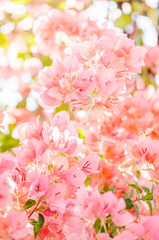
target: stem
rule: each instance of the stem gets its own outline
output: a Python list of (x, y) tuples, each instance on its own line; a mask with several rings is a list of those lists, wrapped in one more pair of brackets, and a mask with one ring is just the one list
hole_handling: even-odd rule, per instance
[(106, 224), (107, 223), (102, 220), (102, 225), (104, 228), (105, 232), (107, 232), (106, 225), (105, 227)]
[(28, 216), (29, 219), (32, 215), (37, 209), (41, 201), (44, 197), (43, 195), (42, 197), (40, 197), (35, 207), (32, 211)]
[(131, 202), (134, 202), (139, 201), (144, 199), (142, 198), (137, 198)]

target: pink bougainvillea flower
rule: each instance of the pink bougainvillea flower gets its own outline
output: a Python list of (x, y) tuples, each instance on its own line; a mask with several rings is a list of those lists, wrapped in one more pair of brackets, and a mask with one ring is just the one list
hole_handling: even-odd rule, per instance
[(75, 217), (71, 217), (64, 223), (63, 230), (63, 231), (65, 235), (67, 240), (74, 240), (72, 239), (83, 240), (81, 239), (86, 240), (87, 238), (87, 233), (86, 233), (83, 221), (79, 218)]
[(92, 219), (90, 220), (95, 220), (95, 216), (100, 212), (102, 208), (102, 204), (100, 200), (100, 195), (98, 190), (96, 189), (92, 192), (86, 190), (81, 187), (77, 191), (77, 203), (75, 202), (74, 210), (76, 214), (85, 218)]
[(134, 240), (135, 240), (135, 237), (131, 232), (127, 231), (123, 231), (122, 233), (114, 237), (115, 240), (125, 240), (123, 239), (127, 240), (125, 239)]
[(145, 60), (146, 66), (150, 68), (151, 71), (155, 74), (159, 74), (159, 45), (158, 45), (154, 47), (147, 47), (148, 51), (145, 56)]
[(47, 197), (48, 195), (47, 202), (49, 204), (50, 208), (50, 210), (54, 212), (58, 212), (62, 214), (64, 214), (66, 209), (67, 203), (65, 199), (66, 191), (66, 185), (62, 183), (58, 183), (50, 185), (49, 189), (48, 190)]
[(149, 163), (155, 165), (153, 166), (157, 168), (159, 167), (158, 162), (159, 151), (158, 146), (158, 141), (154, 140), (152, 140), (149, 136), (147, 137), (144, 135), (143, 135), (138, 138), (138, 143), (132, 144), (134, 143), (130, 143), (130, 145), (128, 145), (129, 150), (130, 148), (130, 153), (132, 153), (132, 156), (139, 160), (141, 159), (143, 162), (146, 161)]
[(3, 209), (8, 205), (9, 207), (9, 205), (12, 206), (13, 200), (12, 189), (7, 180), (6, 178), (5, 180), (3, 176), (3, 179), (1, 175), (0, 183), (0, 187), (1, 191), (0, 196), (0, 208)]
[(49, 186), (49, 180), (47, 176), (43, 174), (40, 174), (40, 175), (31, 185), (29, 193), (29, 197), (35, 199), (38, 197), (42, 197), (41, 196), (46, 194), (48, 190)]
[(75, 165), (76, 166), (72, 166), (67, 172), (68, 173), (62, 173), (61, 175), (62, 179), (64, 179), (66, 183), (72, 185), (70, 186), (78, 187), (82, 185), (80, 184), (83, 184), (86, 179), (86, 176), (80, 168)]
[(111, 192), (104, 193), (101, 197), (103, 205), (101, 213), (101, 217), (104, 218), (108, 215), (111, 214), (112, 216), (112, 221), (118, 226), (125, 226), (133, 222), (134, 221), (133, 217), (129, 212), (124, 210), (126, 207), (124, 199), (122, 199), (122, 198), (118, 200), (115, 195)]
[(100, 157), (99, 157), (94, 153), (91, 154), (83, 159), (79, 161), (79, 163), (78, 164), (82, 171), (86, 174), (96, 173), (100, 172), (98, 170), (99, 160), (100, 162)]
[(10, 171), (14, 169), (16, 164), (16, 159), (14, 159), (9, 153), (5, 153), (7, 154), (2, 155), (0, 161), (0, 174), (2, 174), (6, 171)]
[(144, 218), (143, 216), (142, 223), (142, 224), (144, 228), (145, 232), (144, 236), (145, 234), (146, 238), (150, 239), (151, 240), (157, 240), (159, 237), (159, 230), (158, 232), (159, 227), (158, 216), (145, 216)]
[(29, 234), (29, 230), (26, 226), (28, 222), (28, 218), (26, 212), (20, 212), (12, 211), (8, 214), (8, 218), (11, 223), (11, 225), (12, 231), (10, 235), (14, 238), (17, 239), (22, 239), (28, 236)]

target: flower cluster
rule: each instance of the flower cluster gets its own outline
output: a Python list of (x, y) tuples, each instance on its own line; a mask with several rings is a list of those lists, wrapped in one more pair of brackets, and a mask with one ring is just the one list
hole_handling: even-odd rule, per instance
[[(0, 190), (0, 239), (13, 240), (52, 240), (109, 240), (113, 239), (118, 240), (143, 240), (159, 240), (159, 187), (158, 183), (159, 171), (159, 91), (152, 85), (147, 87), (140, 74), (146, 62), (145, 71), (151, 71), (153, 76), (158, 73), (159, 64), (157, 58), (158, 46), (148, 49), (135, 45), (134, 40), (129, 39), (126, 34), (118, 34), (113, 30), (109, 29), (105, 23), (100, 27), (88, 17), (86, 11), (79, 11), (79, 6), (86, 7), (92, 2), (88, 0), (78, 0), (72, 1), (72, 6), (68, 0), (63, 10), (52, 8), (42, 0), (40, 4), (36, 1), (27, 4), (26, 10), (35, 20), (32, 33), (31, 29), (27, 30), (29, 35), (26, 42), (17, 35), (8, 34), (9, 45), (6, 52), (0, 48), (0, 55), (3, 61), (9, 61), (7, 66), (0, 65), (2, 77), (8, 81), (15, 80), (22, 98), (15, 110), (0, 108), (0, 129), (3, 129), (4, 115), (9, 113), (12, 117), (7, 134), (0, 132)], [(34, 113), (26, 109), (28, 100), (33, 92), (37, 94), (39, 105)], [(17, 29), (25, 34), (25, 21), (20, 19), (17, 25)], [(42, 16), (38, 17), (32, 7), (37, 7)], [(57, 8), (62, 3), (57, 1)], [(16, 15), (11, 16), (16, 19)]]
[[(78, 31), (78, 40), (70, 45), (70, 55), (66, 57), (66, 53), (61, 61), (54, 59), (52, 66), (44, 68), (39, 74), (39, 80), (34, 90), (40, 92), (40, 98), (39, 102), (42, 107), (52, 109), (66, 102), (70, 102), (72, 106), (74, 106), (78, 108), (87, 106), (92, 104), (95, 99), (101, 99), (101, 101), (105, 100), (111, 96), (118, 99), (125, 93), (127, 86), (135, 73), (141, 72), (141, 68), (144, 64), (144, 56), (146, 51), (144, 48), (134, 45), (134, 41), (127, 38), (127, 36), (123, 34), (118, 36), (114, 31), (106, 28), (105, 24), (100, 28), (98, 28), (93, 21), (93, 26), (95, 25), (95, 28), (90, 24), (90, 32), (85, 34), (88, 38), (87, 40), (83, 39), (86, 36), (80, 36)], [(46, 22), (53, 22), (55, 23), (50, 25), (51, 30), (47, 31), (43, 26), (43, 22), (40, 21), (36, 31), (40, 33), (38, 36), (41, 42), (45, 42), (47, 44), (48, 38), (53, 44), (53, 40), (49, 39), (55, 36), (54, 32), (58, 31), (54, 25), (57, 24), (58, 28), (61, 27), (61, 31), (67, 31), (69, 24), (64, 28), (65, 21), (59, 17), (59, 21), (55, 20), (56, 14), (50, 14), (47, 15)], [(69, 17), (70, 24), (74, 24), (78, 23), (78, 17), (76, 16), (76, 21), (72, 21)], [(77, 27), (71, 26), (72, 32)], [(63, 17), (70, 13), (64, 12)], [(57, 13), (62, 17), (62, 11)], [(47, 37), (47, 39), (43, 33), (44, 30)], [(62, 24), (58, 24), (61, 20)], [(81, 23), (79, 27), (83, 26)], [(89, 28), (86, 26), (88, 32)]]

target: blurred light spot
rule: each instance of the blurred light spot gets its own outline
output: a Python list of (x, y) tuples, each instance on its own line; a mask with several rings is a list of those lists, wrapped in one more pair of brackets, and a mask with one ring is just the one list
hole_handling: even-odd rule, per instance
[(113, 22), (109, 20), (107, 22), (107, 28), (110, 29), (114, 29), (115, 27)]
[(110, 1), (109, 4), (108, 8), (111, 10), (113, 10), (117, 9), (117, 3), (113, 1)]
[(38, 108), (39, 104), (38, 106), (37, 101), (39, 98), (39, 93), (32, 91), (29, 93), (28, 99), (27, 97), (27, 101), (26, 108), (30, 111), (34, 111)]
[(21, 95), (17, 90), (18, 89), (17, 78), (13, 77), (11, 77), (11, 78), (6, 81), (7, 80), (2, 81), (4, 80), (0, 79), (0, 88), (2, 89), (0, 93), (0, 105), (4, 106), (7, 105), (12, 106), (16, 106), (18, 102), (22, 100), (22, 96)]
[(21, 15), (26, 13), (26, 7), (25, 6), (21, 4), (17, 4), (13, 2), (6, 2), (5, 7), (5, 11), (11, 14)]
[(8, 58), (6, 57), (0, 57), (0, 66), (5, 67), (9, 66), (8, 65)]
[(38, 106), (35, 100), (32, 96), (30, 96), (27, 98), (26, 107), (29, 111), (35, 111), (38, 107)]
[(123, 29), (119, 28), (120, 27), (115, 27), (113, 22), (109, 20), (107, 20), (107, 28), (110, 29), (111, 29), (115, 30), (117, 34), (119, 34), (123, 33)]
[(139, 15), (137, 12), (133, 12), (131, 15), (132, 20), (135, 21), (136, 21)]
[[(0, 10), (0, 21), (4, 19), (5, 15), (3, 11)], [(0, 9), (3, 9), (3, 4), (0, 3)]]
[(76, 2), (76, 0), (66, 0), (66, 8), (75, 8)]
[(116, 9), (112, 11), (110, 11), (109, 16), (109, 20), (114, 21), (122, 15), (122, 13), (120, 9)]
[(157, 8), (159, 3), (159, 0), (146, 0), (146, 4), (152, 8)]
[(123, 29), (122, 29), (118, 27), (114, 27), (114, 31), (115, 30), (117, 34), (119, 34), (123, 33)]
[(145, 45), (151, 46), (155, 46), (157, 43), (158, 38), (156, 30), (153, 24), (151, 19), (145, 16), (138, 16), (137, 20), (137, 24), (138, 28), (142, 29), (143, 31), (143, 41)]
[(89, 16), (91, 20), (97, 20), (98, 25), (99, 24), (104, 22), (102, 21), (107, 17), (108, 11), (108, 3), (106, 2), (101, 1), (97, 1), (96, 3), (95, 1), (95, 4), (90, 6), (87, 10)]
[(22, 65), (23, 60), (21, 58), (17, 58), (17, 55), (19, 51), (19, 47), (21, 47), (21, 45), (17, 42), (13, 42), (8, 46), (8, 50), (7, 55), (8, 56), (9, 66), (13, 69), (19, 69)]
[(0, 28), (1, 33), (6, 34), (7, 34), (13, 31), (13, 30), (15, 26), (15, 24), (14, 23), (10, 21), (10, 22), (7, 23)]
[(157, 44), (158, 36), (156, 30), (154, 26), (149, 27), (146, 31), (144, 31), (143, 37), (143, 41), (145, 45), (152, 46), (156, 46)]
[(81, 110), (77, 112), (77, 116), (82, 119), (83, 118), (84, 118), (86, 114), (85, 111)]
[(138, 28), (143, 29), (141, 30), (146, 30), (144, 29), (148, 28), (148, 26), (152, 25), (152, 23), (151, 19), (145, 16), (138, 16), (137, 19), (137, 24)]
[(159, 75), (156, 75), (155, 77), (155, 81), (158, 86), (159, 84)]
[(18, 24), (18, 28), (19, 28), (25, 31), (30, 30), (32, 28), (34, 20), (32, 19), (34, 18), (28, 17), (26, 18), (20, 22)]
[(0, 66), (7, 67), (8, 65), (8, 58), (7, 57), (4, 49), (0, 47)]
[(84, 8), (84, 3), (81, 1), (80, 1), (76, 3), (76, 8), (79, 12), (80, 11)]
[(32, 79), (31, 74), (29, 73), (22, 73), (22, 81), (26, 83), (29, 83)]
[(128, 24), (125, 29), (127, 34), (131, 34), (133, 31), (133, 26), (129, 24)]
[(125, 2), (125, 3), (122, 4), (122, 10), (124, 14), (130, 14), (132, 9), (131, 8), (131, 4)]
[(64, 32), (60, 31), (62, 32), (57, 32), (56, 35), (56, 42), (57, 44), (61, 44), (62, 42), (66, 44), (67, 45), (69, 45), (69, 40), (68, 35)]

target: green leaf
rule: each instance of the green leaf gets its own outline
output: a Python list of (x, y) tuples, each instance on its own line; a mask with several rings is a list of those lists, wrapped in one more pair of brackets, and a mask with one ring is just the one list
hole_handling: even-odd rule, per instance
[(135, 210), (136, 212), (137, 218), (138, 220), (139, 214), (139, 209), (137, 205), (134, 205)]
[(104, 227), (103, 225), (100, 231), (102, 233), (106, 232), (105, 231)]
[(140, 176), (140, 171), (138, 170), (136, 170), (136, 176), (139, 180)]
[(40, 227), (42, 227), (45, 221), (45, 220), (42, 214), (39, 214), (38, 223)]
[(132, 9), (134, 12), (138, 12), (139, 13), (143, 11), (144, 5), (139, 1), (132, 1)]
[(55, 109), (56, 114), (57, 113), (63, 111), (64, 111), (68, 112), (69, 106), (67, 103), (63, 103), (65, 104), (62, 104), (58, 107)]
[(37, 224), (35, 224), (33, 228), (34, 234), (34, 238), (36, 238), (39, 233), (41, 229), (41, 227)]
[(101, 228), (101, 219), (97, 218), (97, 220), (95, 222), (93, 227), (94, 227), (96, 233), (100, 232)]
[(103, 187), (100, 191), (101, 194), (103, 194), (108, 191), (109, 191), (109, 187), (105, 187), (107, 186)]
[(152, 215), (152, 203), (150, 201), (146, 201), (147, 205), (148, 204), (150, 212), (150, 215)]
[(122, 193), (128, 197), (128, 195), (125, 191), (121, 190), (118, 191)]
[(152, 187), (152, 194), (155, 188), (155, 184), (153, 182)]
[(24, 207), (24, 211), (25, 210), (35, 205), (36, 203), (36, 201), (31, 199), (30, 199), (25, 203)]
[(112, 223), (111, 215), (109, 214), (106, 218), (106, 223), (110, 226)]
[(41, 206), (36, 210), (38, 211), (45, 210), (45, 207)]
[(115, 192), (113, 185), (112, 187), (111, 185), (110, 189), (114, 194)]
[(85, 179), (85, 186), (88, 187), (89, 186), (91, 182), (91, 178), (90, 177), (87, 177), (86, 181)]
[(150, 191), (147, 187), (143, 187), (141, 188), (145, 191), (143, 192), (149, 193)]
[(88, 104), (92, 104), (93, 102), (90, 96), (87, 96), (88, 102)]
[(152, 193), (148, 193), (144, 196), (143, 201), (152, 200), (153, 200), (153, 194)]
[(95, 95), (97, 90), (95, 89), (92, 93), (91, 95)]
[(45, 220), (44, 219), (43, 215), (41, 214), (39, 214), (38, 221), (38, 223), (34, 225), (33, 229), (34, 233), (34, 238), (36, 238), (38, 234), (39, 234), (41, 229), (43, 225)]
[(129, 198), (132, 198), (133, 196), (133, 192), (134, 194), (133, 189), (132, 187), (129, 195)]
[(154, 206), (156, 209), (156, 199), (154, 197), (153, 202), (154, 202)]
[(84, 130), (80, 129), (78, 129), (78, 134), (79, 138), (84, 140), (85, 138), (85, 134)]
[(133, 204), (131, 199), (129, 198), (124, 198), (126, 205), (126, 209), (130, 209), (134, 207), (134, 204)]
[(26, 54), (24, 53), (20, 53), (20, 51), (17, 55), (17, 58), (21, 58), (23, 61), (26, 60)]
[(39, 223), (34, 219), (30, 219), (32, 225), (34, 226)]
[(128, 184), (129, 186), (136, 189), (138, 191), (136, 192), (142, 193), (142, 190), (139, 188), (140, 187), (135, 184)]
[(52, 65), (52, 60), (48, 57), (50, 56), (46, 56), (42, 55), (41, 58), (41, 60), (44, 66), (48, 66), (47, 67)]
[(11, 135), (13, 131), (16, 126), (16, 124), (9, 124), (8, 128), (9, 128), (10, 135)]
[(5, 152), (11, 149), (12, 148), (19, 146), (20, 141), (18, 139), (14, 139), (11, 135), (7, 134), (8, 135), (2, 134), (1, 133), (0, 139), (1, 143), (0, 150), (1, 152)]
[(113, 235), (117, 230), (117, 226), (115, 224), (114, 228), (110, 234), (110, 237), (113, 237)]
[(103, 159), (105, 157), (102, 155), (102, 154), (98, 156)]
[(124, 14), (121, 15), (121, 16), (114, 21), (115, 26), (119, 27), (120, 28), (125, 29), (126, 26), (131, 23), (131, 15), (129, 14), (130, 15)]
[(37, 223), (36, 224), (38, 223), (35, 219), (31, 219), (29, 220), (33, 223)]
[[(143, 33), (144, 32), (140, 29), (138, 29), (138, 34), (135, 39), (135, 44), (138, 45), (143, 45), (144, 44), (143, 41), (142, 37)], [(150, 80), (149, 81), (150, 83)]]
[(5, 48), (3, 49), (7, 49), (9, 45), (9, 43), (7, 39), (7, 36), (4, 34), (0, 33), (0, 47)]
[(25, 108), (26, 106), (26, 98), (23, 98), (22, 101), (17, 104), (16, 108)]

